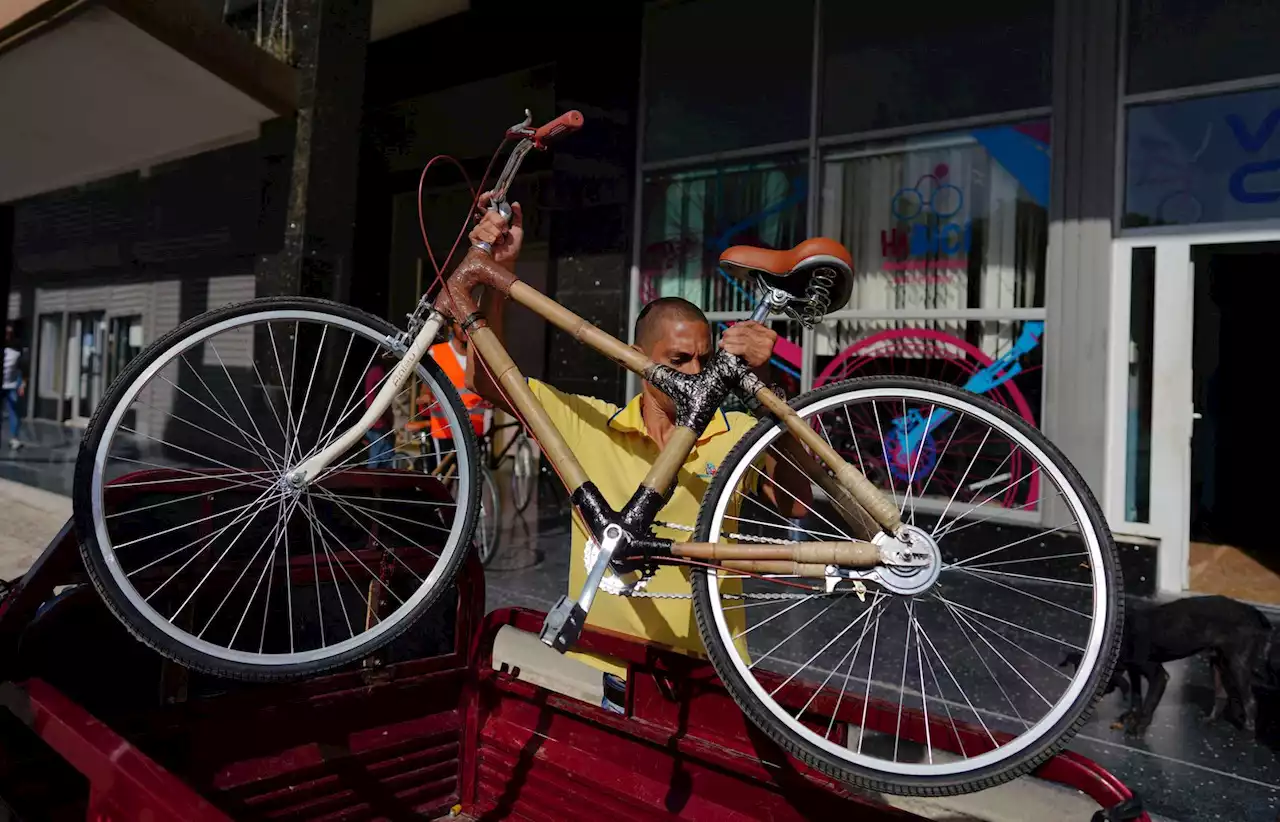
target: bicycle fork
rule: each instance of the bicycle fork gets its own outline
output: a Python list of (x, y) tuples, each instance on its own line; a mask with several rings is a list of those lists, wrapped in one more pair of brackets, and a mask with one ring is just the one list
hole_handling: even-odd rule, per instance
[(361, 418), (333, 442), (318, 453), (302, 462), (286, 475), (289, 482), (296, 488), (302, 488), (320, 478), (329, 465), (359, 441), (372, 426), (390, 407), (396, 395), (404, 388), (416, 368), (434, 341), (445, 320), (438, 311), (431, 310), (402, 357), (377, 393)]

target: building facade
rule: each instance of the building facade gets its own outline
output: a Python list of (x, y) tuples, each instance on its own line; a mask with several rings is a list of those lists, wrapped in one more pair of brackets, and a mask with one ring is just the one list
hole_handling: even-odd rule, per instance
[[(1247, 375), (1267, 372), (1261, 346), (1271, 273), (1280, 256), (1280, 5), (1249, 0), (998, 0), (877, 6), (826, 0), (680, 0), (612, 4), (597, 17), (561, 15), (475, 0), (463, 10), (368, 47), (351, 301), (397, 320), (434, 275), (418, 233), (419, 171), (432, 154), (454, 153), (477, 181), (500, 132), (530, 107), (536, 120), (577, 107), (588, 119), (585, 131), (529, 163), (521, 189), (529, 236), (521, 276), (624, 339), (642, 305), (656, 296), (679, 295), (700, 304), (717, 325), (746, 317), (752, 298), (715, 266), (720, 250), (737, 242), (785, 248), (818, 233), (847, 244), (859, 272), (853, 296), (812, 330), (780, 321), (775, 378), (793, 393), (853, 376), (908, 372), (967, 385), (1040, 428), (1068, 454), (1097, 494), (1114, 531), (1126, 537), (1127, 578), (1137, 591), (1219, 590), (1245, 599), (1280, 603), (1280, 557), (1249, 523), (1262, 502), (1271, 441), (1257, 425), (1264, 406)], [(194, 229), (166, 245), (164, 227), (145, 228), (158, 238), (108, 252), (102, 243), (68, 239), (75, 220), (56, 211), (59, 194), (15, 207), (13, 312), (30, 322), (37, 386), (31, 414), (57, 419), (83, 417), (114, 366), (182, 316), (251, 293), (252, 256), (278, 227), (235, 204), (254, 199), (227, 191), (225, 228)], [(618, 400), (634, 389), (612, 367), (512, 312), (520, 367), (576, 391)], [(425, 180), (421, 202), (436, 253), (450, 246), (470, 195), (455, 173)], [(178, 203), (198, 188), (155, 189), (164, 173), (109, 184), (146, 202)], [(1031, 510), (1000, 512), (1011, 521), (1054, 527), (1053, 500)], [(218, 246), (217, 232), (263, 240)], [(76, 193), (80, 211), (97, 195)]]
[[(138, 173), (116, 176), (98, 183), (26, 199), (14, 205), (13, 263), (7, 316), (21, 325), (28, 353), (27, 417), (80, 427), (86, 424), (111, 381), (140, 350), (183, 320), (223, 305), (254, 297), (256, 261), (280, 248), (291, 141), (285, 138), (253, 140)], [(137, 428), (145, 437), (171, 409), (172, 397), (150, 397), (151, 420), (142, 414)]]
[[(813, 233), (840, 238), (854, 255), (858, 281), (851, 299), (810, 332), (784, 323), (775, 367), (796, 391), (867, 373), (913, 373), (966, 384), (1039, 427), (1071, 457), (1098, 495), (1114, 530), (1126, 540), (1140, 588), (1211, 591), (1280, 604), (1280, 556), (1248, 524), (1264, 493), (1254, 472), (1273, 451), (1258, 430), (1245, 363), (1258, 363), (1268, 273), (1280, 264), (1280, 58), (1269, 45), (1280, 32), (1280, 6), (1248, 2), (1054, 0), (870, 7), (826, 0), (780, 4), (695, 0), (646, 8), (641, 131), (632, 253), (631, 316), (651, 297), (687, 296), (720, 322), (743, 318), (750, 298), (714, 265), (720, 249), (738, 242), (784, 248)], [(1049, 500), (1040, 511), (1001, 514), (1054, 524)]]

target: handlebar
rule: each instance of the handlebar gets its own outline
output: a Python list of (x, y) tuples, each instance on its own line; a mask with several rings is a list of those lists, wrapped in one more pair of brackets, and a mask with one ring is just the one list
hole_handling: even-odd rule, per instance
[(498, 211), (509, 222), (511, 218), (511, 211), (506, 201), (506, 194), (526, 154), (531, 148), (545, 149), (547, 142), (580, 129), (585, 121), (583, 115), (577, 110), (568, 111), (537, 129), (531, 128), (531, 116), (526, 109), (526, 117), (522, 122), (508, 129), (507, 134), (508, 138), (520, 138), (519, 142), (513, 150), (500, 176), (493, 189), (488, 208), (492, 211)]
[(583, 114), (576, 110), (570, 110), (534, 131), (531, 138), (536, 147), (542, 148), (547, 141), (567, 133), (571, 133), (581, 128), (584, 122)]

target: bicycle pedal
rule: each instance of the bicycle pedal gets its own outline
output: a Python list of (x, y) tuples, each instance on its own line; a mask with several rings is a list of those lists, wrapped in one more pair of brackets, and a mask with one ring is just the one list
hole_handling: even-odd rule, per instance
[(563, 654), (575, 643), (580, 635), (588, 613), (576, 602), (563, 595), (548, 614), (540, 634), (540, 640), (549, 647)]

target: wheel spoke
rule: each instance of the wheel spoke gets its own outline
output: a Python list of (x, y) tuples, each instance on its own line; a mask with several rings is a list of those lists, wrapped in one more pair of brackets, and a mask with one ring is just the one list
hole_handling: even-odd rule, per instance
[[(184, 353), (179, 355), (179, 360), (197, 380), (217, 405), (221, 412), (217, 412), (193, 394), (171, 380), (164, 376), (163, 372), (158, 372), (157, 377), (204, 408), (216, 418), (221, 419), (241, 435), (263, 462), (278, 470), (283, 465), (279, 457), (261, 437), (257, 432), (251, 414), (248, 419), (255, 428), (255, 436), (251, 437), (235, 420), (233, 415), (225, 406), (217, 395), (208, 385), (200, 371), (189, 363)], [(259, 444), (263, 448), (260, 453), (257, 448)]]
[[(1063, 475), (1035, 431), (991, 413), (984, 398), (946, 389), (898, 388), (911, 380), (885, 378), (884, 387), (871, 382), (818, 390), (815, 414), (802, 404), (795, 410), (827, 443), (885, 492), (904, 523), (956, 560), (947, 565), (939, 558), (924, 581), (902, 571), (868, 584), (874, 599), (836, 614), (837, 604), (853, 590), (781, 596), (780, 600), (731, 602), (728, 593), (713, 600), (715, 641), (728, 650), (745, 636), (766, 635), (758, 652), (732, 654), (722, 677), (746, 679), (766, 709), (765, 720), (784, 736), (821, 747), (828, 761), (890, 781), (899, 776), (945, 775), (950, 782), (1019, 766), (1010, 751), (1042, 750), (1054, 728), (1066, 727), (1088, 703), (1073, 690), (1084, 672), (1072, 677), (1053, 664), (1057, 648), (1100, 656), (1103, 633), (1068, 624), (1061, 638), (1051, 636), (1034, 616), (1050, 606), (1095, 622), (1102, 598), (1088, 594), (1112, 583), (1104, 540), (1093, 539), (1091, 503), (1076, 485), (1036, 484), (1044, 474)], [(817, 502), (797, 508), (804, 518), (786, 518), (745, 489), (767, 478), (758, 459), (767, 454), (793, 469), (797, 462), (777, 447), (784, 430), (765, 427), (713, 485), (711, 528), (698, 541), (787, 544), (846, 539), (838, 502), (816, 493)], [(975, 539), (976, 547), (961, 546), (960, 530), (1035, 506), (1057, 494), (1073, 517), (1068, 525), (1019, 527), (1014, 535), (996, 540), (998, 529)], [(863, 701), (857, 741), (836, 731), (846, 697)], [(1049, 537), (1083, 531), (1087, 545), (1054, 544)], [(880, 447), (863, 453), (860, 443), (867, 436), (880, 436)], [(803, 493), (777, 494), (784, 511)], [(955, 601), (955, 594), (980, 602), (981, 610)], [(882, 631), (896, 641), (880, 643)]]
[[(803, 630), (819, 618), (828, 612), (847, 596), (847, 594), (842, 594), (837, 597), (821, 611), (816, 614), (790, 634), (775, 645), (761, 657), (752, 661), (748, 668), (752, 669), (757, 665), (770, 657), (776, 651), (796, 636)], [(803, 602), (807, 600), (798, 600), (798, 602)]]
[[(258, 426), (255, 417), (246, 404), (219, 351), (213, 342), (209, 340), (208, 345), (213, 352), (223, 372), (228, 384), (231, 388), (250, 422), (259, 441), (263, 443), (269, 453), (275, 454), (274, 450), (266, 446), (266, 440)], [(283, 467), (285, 457), (281, 456), (280, 466)], [(262, 381), (259, 374), (259, 384), (266, 385)]]
[(994, 621), (1027, 633), (1062, 645), (1072, 650), (1084, 653), (1085, 649), (1061, 639), (1053, 637), (1022, 625), (1005, 620), (983, 611), (946, 598), (939, 594), (935, 594), (935, 598), (946, 606)]
[(1087, 619), (1092, 619), (1092, 615), (1066, 606), (1015, 587), (970, 571), (966, 568), (955, 568), (968, 576), (1019, 594), (1050, 606)]
[[(368, 402), (390, 377), (366, 380), (370, 367), (388, 352), (388, 331), (352, 318), (350, 310), (302, 300), (232, 306), (212, 320), (143, 355), (148, 359), (123, 396), (151, 427), (118, 414), (100, 414), (91, 442), (100, 443), (94, 473), (95, 549), (102, 553), (119, 590), (135, 607), (124, 609), (143, 636), (170, 635), (179, 641), (174, 657), (232, 677), (236, 666), (261, 665), (264, 679), (321, 664), (336, 654), (372, 650), (396, 633), (385, 630), (392, 624), (418, 616), (403, 606), (446, 585), (466, 546), (460, 504), (409, 478), (404, 490), (378, 491), (389, 472), (364, 466), (370, 443), (383, 449), (397, 428), (382, 428), (336, 459), (304, 490), (280, 482), (282, 472), (324, 449), (364, 414)], [(472, 484), (473, 455), (463, 448), (440, 456), (457, 462), (446, 482), (451, 495), (481, 493), (490, 521), (497, 512), (491, 489)], [(432, 372), (417, 371), (417, 382), (440, 399), (451, 389)], [(389, 463), (398, 467), (417, 459), (394, 451)], [(366, 601), (372, 611), (365, 621), (351, 604)]]

